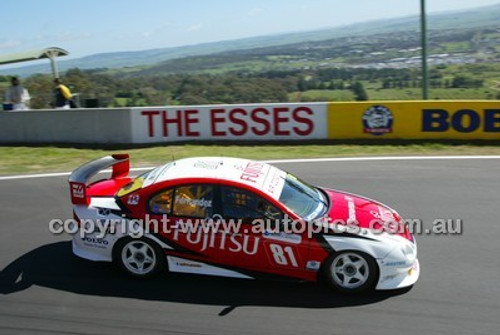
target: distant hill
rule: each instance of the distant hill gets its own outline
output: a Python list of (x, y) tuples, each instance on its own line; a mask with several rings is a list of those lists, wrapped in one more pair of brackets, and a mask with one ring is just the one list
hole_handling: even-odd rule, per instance
[[(313, 31), (289, 33), (277, 35), (264, 36), (186, 46), (138, 51), (102, 53), (71, 60), (59, 60), (58, 65), (61, 71), (77, 67), (81, 69), (114, 68), (148, 66), (169, 60), (192, 56), (207, 55), (224, 52), (285, 45), (310, 41), (319, 41), (352, 36), (358, 36), (406, 31), (419, 31), (419, 20), (417, 16), (408, 17), (380, 20)], [(430, 30), (440, 30), (460, 28), (470, 28), (488, 26), (500, 26), (500, 4), (463, 11), (432, 14), (428, 16), (428, 25)], [(10, 69), (0, 69), (0, 74), (10, 74), (15, 73), (22, 76), (26, 76), (36, 73), (50, 73), (50, 67), (48, 63), (22, 67), (14, 70)]]

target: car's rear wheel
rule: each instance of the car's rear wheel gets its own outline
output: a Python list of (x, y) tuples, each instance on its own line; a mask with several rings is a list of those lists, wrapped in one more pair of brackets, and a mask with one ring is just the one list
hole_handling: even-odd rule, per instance
[(332, 255), (327, 261), (324, 268), (327, 280), (331, 286), (342, 292), (351, 293), (357, 293), (374, 288), (378, 275), (378, 267), (375, 261), (372, 257), (365, 253), (357, 251), (343, 251)]
[(146, 278), (154, 275), (165, 269), (166, 265), (166, 260), (164, 252), (157, 244), (150, 240), (145, 238), (136, 239), (130, 238), (125, 238), (119, 242), (115, 250), (115, 259), (122, 269), (132, 276)]

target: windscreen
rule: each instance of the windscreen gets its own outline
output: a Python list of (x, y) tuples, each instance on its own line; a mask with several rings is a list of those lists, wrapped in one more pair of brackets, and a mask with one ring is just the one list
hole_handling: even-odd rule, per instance
[(324, 195), (316, 188), (299, 179), (291, 174), (287, 174), (282, 192), (279, 199), (282, 203), (306, 221), (313, 220), (323, 215), (327, 211), (328, 205), (327, 201)]

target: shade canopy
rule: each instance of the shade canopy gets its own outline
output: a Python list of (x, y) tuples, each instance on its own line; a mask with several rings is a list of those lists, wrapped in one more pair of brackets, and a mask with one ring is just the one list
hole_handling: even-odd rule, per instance
[(62, 48), (52, 47), (47, 49), (37, 50), (31, 51), (8, 55), (0, 56), (0, 64), (6, 64), (22, 62), (27, 61), (31, 61), (46, 58), (53, 58), (62, 56), (66, 56), (70, 53)]
[(53, 47), (45, 49), (30, 51), (14, 54), (10, 55), (0, 56), (0, 65), (4, 64), (8, 64), (28, 61), (32, 61), (47, 58), (51, 61), (52, 70), (54, 77), (58, 78), (58, 72), (57, 67), (55, 62), (55, 58), (68, 55), (70, 53), (62, 48)]

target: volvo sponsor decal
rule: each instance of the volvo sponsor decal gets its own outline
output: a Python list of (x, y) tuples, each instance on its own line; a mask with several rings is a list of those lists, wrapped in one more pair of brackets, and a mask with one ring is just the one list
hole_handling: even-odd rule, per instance
[(82, 237), (83, 244), (86, 246), (95, 248), (106, 249), (109, 245), (109, 241), (103, 238), (88, 237), (84, 237), (83, 239)]

